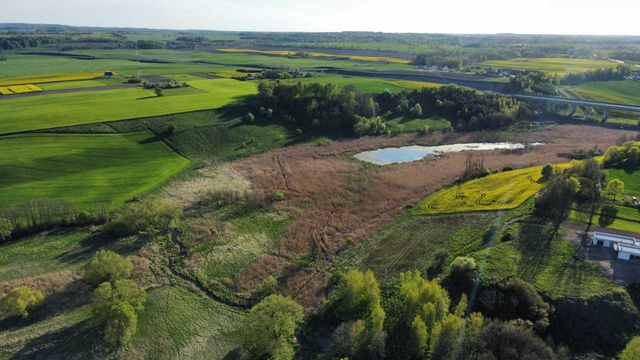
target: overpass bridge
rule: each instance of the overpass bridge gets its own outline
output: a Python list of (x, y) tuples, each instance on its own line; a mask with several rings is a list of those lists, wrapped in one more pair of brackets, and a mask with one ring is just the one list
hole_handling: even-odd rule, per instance
[(601, 110), (602, 114), (602, 120), (605, 121), (608, 117), (609, 110), (616, 110), (640, 113), (640, 106), (604, 102), (592, 101), (559, 97), (534, 95), (512, 94), (510, 96), (519, 100), (524, 100), (541, 101), (555, 104), (572, 105), (577, 108), (579, 106), (596, 108)]

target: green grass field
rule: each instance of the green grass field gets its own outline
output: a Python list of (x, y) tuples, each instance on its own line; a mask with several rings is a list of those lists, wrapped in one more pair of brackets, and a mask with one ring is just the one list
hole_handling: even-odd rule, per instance
[[(618, 179), (625, 183), (625, 190), (623, 194), (616, 199), (615, 206), (617, 211), (616, 218), (611, 224), (607, 226), (609, 228), (639, 233), (640, 235), (640, 209), (625, 204), (625, 199), (629, 200), (629, 198), (634, 197), (640, 198), (640, 170), (630, 172), (620, 169), (607, 169), (609, 180)], [(570, 215), (571, 219), (584, 223), (588, 223), (588, 215), (584, 213), (580, 213), (576, 211), (572, 211)], [(600, 218), (597, 214), (593, 220), (595, 225), (600, 225)]]
[(634, 81), (626, 81), (591, 82), (581, 85), (567, 88), (572, 92), (582, 99), (615, 103), (620, 103), (632, 105), (640, 105), (640, 82)]
[(178, 286), (165, 286), (148, 291), (148, 298), (144, 310), (139, 314), (138, 323), (138, 332), (133, 339), (131, 344), (122, 352), (122, 358), (131, 359), (174, 359), (178, 358), (191, 359), (223, 359), (232, 351), (239, 347), (240, 342), (239, 331), (243, 326), (245, 314), (233, 308), (218, 303), (197, 293)]
[(191, 81), (189, 85), (203, 92), (185, 94), (181, 96), (166, 96), (158, 97), (150, 90), (138, 88), (45, 95), (26, 98), (12, 99), (0, 101), (0, 112), (7, 115), (0, 120), (0, 134), (11, 133), (91, 123), (161, 115), (207, 109), (218, 108), (238, 100), (242, 97), (257, 92), (255, 83), (223, 79), (207, 80)]
[(516, 208), (540, 190), (542, 186), (540, 182), (542, 166), (515, 170), (493, 174), (486, 177), (473, 180), (464, 183), (459, 187), (454, 185), (435, 192), (420, 202), (415, 210), (417, 214), (426, 215), (432, 215), (472, 211), (486, 211)]
[(576, 73), (590, 71), (602, 68), (614, 68), (619, 65), (617, 62), (608, 60), (586, 59), (558, 58), (516, 58), (508, 60), (491, 60), (480, 63), (480, 65), (504, 69), (504, 68), (521, 70), (540, 71), (561, 76), (571, 73)]
[(2, 245), (0, 248), (0, 273), (3, 281), (29, 277), (49, 273), (65, 270), (74, 270), (82, 263), (71, 257), (65, 257), (65, 254), (70, 254), (80, 249), (80, 242), (90, 234), (86, 231), (61, 231), (59, 232), (44, 233), (25, 238), (17, 242)]
[(235, 289), (227, 285), (232, 282), (253, 264), (257, 261), (258, 257), (275, 251), (280, 236), (290, 221), (287, 215), (266, 210), (259, 206), (249, 204), (237, 203), (207, 210), (202, 209), (193, 223), (202, 226), (203, 222), (213, 227), (217, 224), (226, 224), (223, 229), (219, 229), (221, 235), (198, 239), (194, 238), (188, 256), (179, 264), (181, 272), (193, 277), (219, 296), (233, 300)]
[(495, 244), (473, 254), (479, 266), (481, 281), (488, 283), (500, 283), (514, 276), (532, 283), (539, 291), (547, 294), (553, 298), (568, 296), (586, 297), (607, 292), (614, 289), (615, 285), (600, 275), (598, 263), (589, 261), (574, 262), (573, 256), (576, 252), (575, 246), (563, 239), (562, 234), (551, 241), (552, 229), (551, 223), (546, 226), (536, 224), (518, 224), (514, 225), (518, 234), (515, 240)]
[(189, 164), (189, 160), (178, 155), (160, 140), (154, 138), (150, 131), (128, 134), (95, 135), (79, 134), (40, 134), (20, 135), (0, 138), (0, 169), (4, 176), (0, 178), (0, 206), (18, 205), (34, 198), (63, 199), (78, 209), (95, 209), (102, 205), (112, 210), (126, 201), (151, 189), (167, 178), (182, 170)]
[(390, 79), (364, 77), (336, 76), (318, 76), (306, 78), (285, 80), (286, 82), (293, 83), (300, 81), (304, 83), (314, 83), (327, 84), (331, 83), (341, 87), (348, 86), (354, 86), (358, 91), (368, 93), (380, 93), (386, 90), (393, 92), (399, 92), (409, 90), (418, 89), (422, 87), (430, 87), (439, 86), (438, 84), (422, 82), (412, 81), (388, 80)]
[(426, 125), (430, 131), (440, 131), (450, 125), (450, 123), (447, 119), (438, 117), (423, 118), (419, 119), (400, 117), (392, 117), (385, 121), (392, 133), (398, 132), (399, 133), (418, 132), (424, 130)]

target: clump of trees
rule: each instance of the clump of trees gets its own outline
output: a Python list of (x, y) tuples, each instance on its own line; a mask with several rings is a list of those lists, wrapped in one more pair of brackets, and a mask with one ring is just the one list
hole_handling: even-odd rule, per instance
[(19, 286), (11, 290), (0, 299), (0, 315), (4, 317), (18, 317), (27, 318), (29, 314), (28, 310), (41, 302), (44, 297), (41, 291), (32, 289), (26, 286)]
[(558, 83), (557, 77), (551, 76), (542, 72), (530, 72), (526, 74), (519, 74), (511, 78), (508, 84), (505, 86), (504, 91), (509, 93), (520, 94), (549, 95), (556, 95), (557, 93), (555, 87)]
[(636, 336), (629, 342), (619, 356), (619, 360), (631, 360), (640, 359), (640, 336)]
[(103, 332), (105, 340), (111, 344), (116, 346), (120, 346), (129, 342), (137, 330), (137, 315), (144, 307), (146, 300), (146, 294), (144, 290), (138, 287), (134, 281), (129, 279), (121, 279), (114, 282), (102, 282), (91, 295), (91, 304), (93, 318), (97, 324), (103, 325)]
[(244, 331), (243, 337), (244, 347), (247, 351), (257, 358), (268, 358), (280, 360), (288, 360), (293, 358), (295, 353), (295, 331), (304, 318), (304, 312), (302, 307), (292, 299), (281, 295), (274, 294), (267, 297), (251, 309), (248, 316), (248, 321)]
[(92, 284), (99, 284), (106, 281), (113, 283), (118, 280), (130, 278), (133, 268), (131, 261), (114, 252), (107, 250), (99, 250), (90, 260), (85, 267), (85, 280)]
[(372, 271), (363, 272), (356, 270), (351, 270), (345, 275), (343, 283), (335, 296), (339, 317), (343, 321), (335, 330), (333, 335), (334, 343), (334, 351), (336, 355), (357, 358), (379, 358), (383, 356), (386, 336), (384, 329), (385, 312), (381, 304), (381, 292), (377, 281)]
[(620, 146), (612, 146), (608, 148), (604, 155), (604, 162), (605, 166), (610, 167), (626, 168), (627, 169), (632, 170), (640, 168), (640, 141), (629, 141)]
[(576, 85), (586, 83), (586, 82), (597, 81), (622, 80), (626, 77), (629, 76), (634, 72), (627, 66), (621, 65), (616, 68), (604, 68), (578, 73), (571, 73), (567, 75), (561, 80), (561, 84), (566, 85)]
[(455, 85), (447, 85), (435, 88), (428, 88), (395, 94), (386, 91), (376, 96), (375, 100), (379, 105), (379, 110), (383, 113), (387, 112), (402, 116), (416, 117), (419, 112), (428, 116), (437, 115), (449, 118), (455, 130), (468, 130), (495, 129), (513, 124), (519, 117), (519, 103), (511, 98), (483, 92), (468, 88)]
[(333, 84), (324, 85), (316, 83), (304, 84), (305, 83), (289, 84), (274, 82), (261, 82), (258, 87), (259, 91), (258, 98), (260, 105), (270, 109), (279, 114), (285, 121), (294, 125), (333, 133), (354, 134), (354, 128), (359, 116), (365, 116), (364, 112), (358, 113), (358, 102), (355, 90), (350, 87), (339, 89)]
[(94, 284), (101, 282), (93, 292), (90, 298), (92, 314), (95, 322), (102, 327), (105, 340), (115, 346), (121, 346), (129, 342), (137, 330), (137, 315), (144, 307), (146, 300), (146, 292), (130, 279), (133, 266), (130, 260), (110, 251), (100, 250), (88, 263), (85, 268), (85, 278), (89, 283)]
[(140, 232), (155, 233), (167, 230), (168, 228), (176, 226), (182, 215), (182, 211), (179, 207), (166, 202), (156, 197), (145, 197), (147, 198), (129, 204), (112, 218), (105, 226), (105, 231), (110, 233), (118, 237), (129, 236)]

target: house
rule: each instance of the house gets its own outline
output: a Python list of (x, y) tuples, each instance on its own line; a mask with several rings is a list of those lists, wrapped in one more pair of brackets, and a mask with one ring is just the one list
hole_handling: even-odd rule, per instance
[(110, 79), (114, 76), (113, 72), (109, 71), (105, 71), (107, 72), (104, 72), (104, 78), (106, 79)]
[(252, 74), (249, 74), (246, 76), (246, 80), (254, 80), (255, 78), (256, 77)]

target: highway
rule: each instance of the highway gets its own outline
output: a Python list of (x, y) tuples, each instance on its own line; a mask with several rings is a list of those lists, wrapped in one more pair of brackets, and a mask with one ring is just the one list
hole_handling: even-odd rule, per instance
[(546, 96), (530, 95), (512, 94), (511, 97), (521, 100), (525, 100), (544, 101), (553, 103), (566, 104), (581, 106), (586, 106), (598, 108), (603, 109), (627, 111), (636, 112), (640, 113), (640, 106), (602, 102), (589, 101), (577, 99), (573, 99), (558, 97)]

